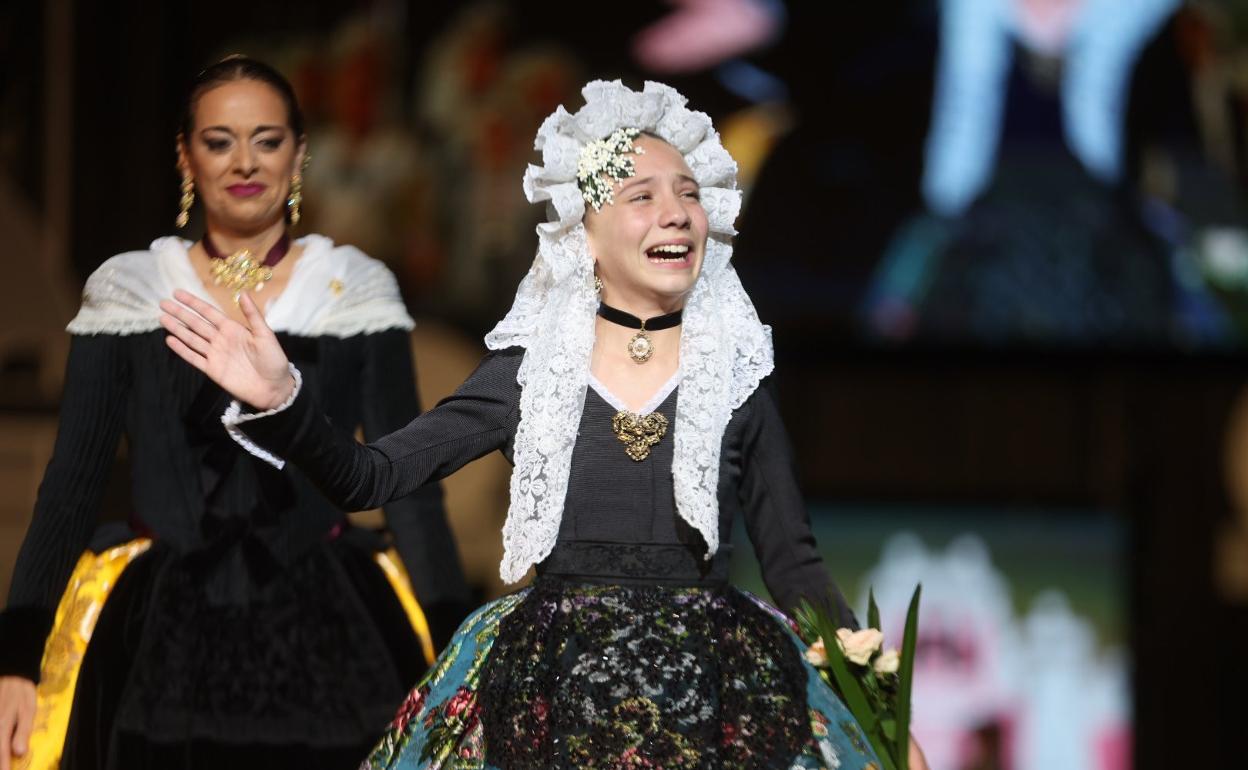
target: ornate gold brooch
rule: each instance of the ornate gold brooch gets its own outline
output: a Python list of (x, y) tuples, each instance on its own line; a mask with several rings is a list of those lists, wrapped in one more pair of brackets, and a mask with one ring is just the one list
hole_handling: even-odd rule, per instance
[(257, 259), (249, 249), (243, 249), (226, 256), (216, 246), (207, 232), (201, 242), (205, 251), (211, 259), (211, 274), (215, 285), (225, 286), (232, 293), (234, 302), (238, 303), (242, 291), (261, 291), (267, 281), (273, 278), (273, 267), (285, 257), (290, 248), (291, 240), (288, 232), (283, 232), (280, 238), (269, 250), (264, 259)]
[(649, 456), (651, 448), (659, 443), (668, 430), (668, 420), (663, 414), (656, 412), (643, 416), (627, 411), (620, 411), (612, 419), (612, 429), (618, 439), (625, 443), (628, 456), (635, 461), (640, 462)]
[(259, 291), (263, 289), (266, 282), (272, 279), (273, 273), (271, 268), (254, 259), (250, 251), (245, 249), (227, 257), (214, 260), (211, 269), (215, 285), (222, 285), (232, 292), (234, 301), (239, 302), (241, 291)]

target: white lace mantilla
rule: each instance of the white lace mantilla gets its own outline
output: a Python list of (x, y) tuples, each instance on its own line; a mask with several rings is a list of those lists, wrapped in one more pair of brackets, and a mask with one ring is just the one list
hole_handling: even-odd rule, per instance
[[(415, 327), (403, 304), (395, 278), (385, 265), (350, 246), (336, 246), (329, 238), (310, 234), (295, 241), (304, 249), (283, 292), (264, 308), (266, 320), (274, 330), (302, 336), (333, 336), (341, 338), (395, 328), (409, 330)], [(66, 329), (78, 335), (143, 333), (160, 329), (158, 302), (171, 297), (175, 288), (187, 290), (204, 300), (212, 303), (187, 254), (191, 242), (171, 236), (155, 240), (148, 251), (127, 252), (110, 258), (90, 276), (84, 289), (81, 309)], [(261, 291), (254, 297), (263, 303), (266, 298)]]
[(582, 90), (586, 105), (573, 115), (561, 107), (544, 122), (534, 143), (545, 165), (530, 165), (524, 177), (524, 191), (531, 202), (547, 202), (551, 220), (538, 226), (539, 246), (533, 265), (521, 283), (511, 310), (485, 339), (489, 349), (523, 346), (526, 351), (519, 370), (521, 418), (515, 440), (510, 507), (503, 531), (504, 554), (499, 573), (508, 584), (522, 578), (529, 567), (545, 559), (555, 545), (566, 495), (572, 455), (583, 409), (593, 345), (597, 298), (593, 286), (593, 264), (582, 223), (585, 202), (575, 180), (580, 147), (627, 126), (655, 133), (681, 152), (698, 182), (711, 233), (701, 274), (684, 309), (679, 371), (680, 393), (674, 431), (673, 477), (678, 514), (704, 537), (708, 560), (719, 548), (718, 481), (722, 436), (733, 411), (743, 403), (774, 366), (770, 329), (761, 323), (730, 262), (733, 226), (742, 202), (736, 186), (737, 165), (723, 147), (708, 115), (685, 108), (686, 98), (668, 86), (648, 81), (641, 93), (615, 82), (593, 81)]

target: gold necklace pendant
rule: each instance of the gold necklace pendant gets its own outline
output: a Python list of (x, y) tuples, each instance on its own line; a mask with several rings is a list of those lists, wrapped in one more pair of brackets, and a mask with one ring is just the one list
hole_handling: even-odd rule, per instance
[(643, 326), (630, 340), (627, 347), (628, 354), (633, 361), (638, 364), (642, 364), (648, 361), (652, 357), (654, 350), (653, 341)]
[(612, 429), (618, 439), (626, 445), (625, 452), (635, 462), (643, 461), (649, 456), (651, 448), (659, 443), (668, 430), (668, 420), (663, 414), (656, 412), (643, 416), (627, 411), (620, 411), (612, 419)]
[(254, 259), (250, 250), (244, 249), (227, 257), (214, 260), (211, 271), (215, 285), (224, 286), (233, 293), (233, 301), (238, 304), (242, 291), (261, 291), (267, 281), (272, 279), (273, 273), (271, 268)]

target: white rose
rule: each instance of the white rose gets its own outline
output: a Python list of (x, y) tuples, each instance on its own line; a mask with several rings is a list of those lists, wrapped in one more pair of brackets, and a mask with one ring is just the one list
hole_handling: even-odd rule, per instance
[(827, 667), (827, 661), (826, 648), (821, 636), (805, 651), (804, 656), (807, 661), (813, 666), (818, 667)]
[(877, 673), (882, 674), (895, 674), (899, 669), (900, 661), (899, 652), (895, 649), (888, 649), (881, 653), (874, 663), (874, 668)]
[(847, 659), (858, 665), (867, 665), (873, 653), (881, 648), (883, 640), (883, 635), (878, 629), (868, 628), (857, 631), (851, 631), (845, 627), (837, 630), (837, 641)]

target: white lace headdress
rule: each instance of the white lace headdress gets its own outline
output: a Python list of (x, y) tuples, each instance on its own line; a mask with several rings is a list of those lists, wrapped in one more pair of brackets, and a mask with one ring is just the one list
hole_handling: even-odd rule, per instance
[(729, 261), (742, 194), (736, 188), (737, 165), (723, 147), (708, 115), (685, 108), (686, 98), (668, 86), (648, 81), (640, 93), (615, 82), (593, 81), (581, 90), (586, 105), (573, 115), (561, 107), (544, 121), (534, 142), (544, 164), (528, 166), (523, 187), (530, 202), (547, 202), (549, 221), (538, 226), (539, 246), (533, 265), (519, 287), (512, 309), (485, 339), (490, 350), (522, 345), (526, 350), (519, 370), (521, 418), (515, 440), (509, 510), (503, 530), (504, 554), (499, 573), (508, 584), (522, 578), (529, 567), (545, 559), (556, 544), (567, 488), (572, 454), (583, 409), (593, 345), (597, 301), (593, 265), (582, 221), (586, 205), (576, 178), (581, 149), (626, 127), (656, 134), (681, 153), (699, 185), (710, 233), (701, 273), (684, 308), (680, 346), (679, 395), (674, 431), (673, 476), (677, 513), (705, 539), (708, 560), (719, 548), (718, 485), (722, 436), (733, 411), (743, 403), (774, 366), (770, 328), (762, 324)]

